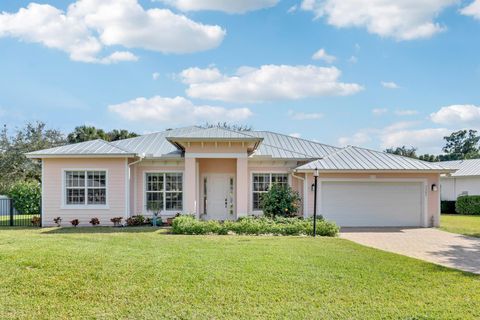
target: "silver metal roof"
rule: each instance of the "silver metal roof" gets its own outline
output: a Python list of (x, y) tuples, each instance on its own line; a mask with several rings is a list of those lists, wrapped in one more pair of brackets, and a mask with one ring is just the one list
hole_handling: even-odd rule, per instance
[(114, 145), (113, 144), (100, 139), (79, 143), (61, 146), (58, 147), (31, 152), (26, 154), (27, 157), (34, 158), (54, 156), (94, 156), (98, 155), (105, 156), (132, 156), (135, 154), (130, 151)]
[(350, 170), (395, 170), (402, 171), (415, 170), (438, 171), (448, 171), (450, 170), (435, 163), (427, 162), (415, 159), (367, 149), (351, 146), (347, 147), (332, 153), (318, 160), (313, 161), (297, 168), (297, 170), (312, 170), (317, 169), (321, 171)]
[(436, 162), (441, 166), (453, 169), (459, 169), (450, 175), (454, 177), (475, 176), (480, 176), (480, 159), (470, 159), (466, 160), (448, 161), (440, 162)]
[(168, 140), (172, 140), (179, 139), (177, 140), (188, 139), (214, 139), (237, 140), (262, 140), (260, 138), (245, 134), (241, 132), (222, 128), (218, 127), (214, 127), (210, 128), (206, 128), (189, 132), (179, 133), (176, 135), (168, 137)]

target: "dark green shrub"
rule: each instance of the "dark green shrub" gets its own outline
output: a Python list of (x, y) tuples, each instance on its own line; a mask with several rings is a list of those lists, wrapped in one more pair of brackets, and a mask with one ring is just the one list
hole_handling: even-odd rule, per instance
[(79, 220), (78, 219), (74, 219), (69, 222), (75, 227), (77, 227), (79, 224)]
[(90, 220), (90, 224), (92, 224), (92, 226), (95, 226), (100, 224), (100, 222), (98, 218), (95, 217)]
[(291, 217), (296, 215), (298, 211), (300, 203), (300, 195), (289, 186), (283, 186), (278, 184), (274, 184), (269, 190), (268, 192), (263, 194), (261, 200), (261, 205), (264, 215), (268, 217), (274, 217), (278, 216)]
[[(276, 217), (278, 218), (256, 217), (245, 217), (235, 221), (226, 221), (222, 223), (217, 221), (201, 221), (190, 215), (177, 218), (173, 221), (172, 232), (176, 234), (227, 234), (231, 232), (238, 234), (247, 235), (274, 234), (272, 235), (313, 235), (313, 219), (292, 218)], [(323, 236), (336, 236), (340, 228), (333, 223), (318, 218), (317, 223), (317, 234)]]
[(145, 217), (142, 215), (136, 215), (130, 217), (126, 220), (127, 226), (140, 226), (145, 224)]
[(455, 209), (456, 204), (456, 201), (441, 201), (441, 213), (450, 214), (452, 214), (456, 213), (456, 207)]
[(41, 187), (39, 183), (34, 181), (23, 181), (15, 184), (9, 189), (8, 195), (13, 201), (15, 209), (21, 214), (40, 214), (41, 198)]
[(463, 196), (459, 196), (457, 199), (455, 208), (457, 213), (461, 214), (472, 215), (480, 215), (480, 195), (465, 195)]

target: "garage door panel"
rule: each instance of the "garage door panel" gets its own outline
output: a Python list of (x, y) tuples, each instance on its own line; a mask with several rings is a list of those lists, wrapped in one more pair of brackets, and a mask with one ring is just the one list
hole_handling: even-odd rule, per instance
[(422, 184), (417, 182), (366, 182), (336, 181), (323, 181), (321, 187), (321, 194), (320, 199), (321, 213), (326, 219), (334, 221), (341, 226), (421, 226), (423, 202)]

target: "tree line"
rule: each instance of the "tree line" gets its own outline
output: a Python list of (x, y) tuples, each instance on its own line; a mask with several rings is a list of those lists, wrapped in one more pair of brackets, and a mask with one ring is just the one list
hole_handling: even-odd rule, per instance
[(28, 123), (23, 127), (10, 130), (5, 124), (0, 133), (0, 195), (8, 193), (12, 186), (21, 181), (41, 181), (41, 165), (38, 161), (34, 161), (26, 158), (25, 153), (50, 148), (56, 147), (68, 144), (100, 139), (108, 141), (113, 141), (130, 138), (138, 136), (138, 134), (125, 130), (117, 130), (107, 131), (91, 126), (78, 126), (72, 132), (65, 134), (58, 130), (47, 128), (46, 124), (42, 122)]
[(417, 148), (412, 146), (408, 147), (404, 146), (388, 148), (385, 152), (431, 162), (459, 160), (480, 158), (480, 144), (479, 146), (480, 137), (476, 130), (460, 130), (444, 137), (445, 144), (442, 150), (445, 153), (439, 155), (429, 154), (417, 155)]

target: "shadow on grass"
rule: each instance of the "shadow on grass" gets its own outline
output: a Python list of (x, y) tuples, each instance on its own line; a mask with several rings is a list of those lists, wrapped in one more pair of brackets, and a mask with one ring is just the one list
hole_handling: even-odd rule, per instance
[(42, 234), (98, 234), (121, 233), (154, 233), (169, 234), (171, 228), (167, 227), (155, 227), (146, 226), (142, 227), (57, 227), (45, 229), (42, 232)]

